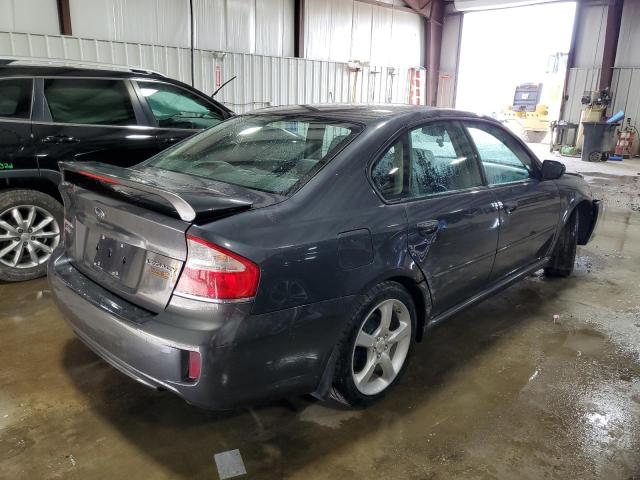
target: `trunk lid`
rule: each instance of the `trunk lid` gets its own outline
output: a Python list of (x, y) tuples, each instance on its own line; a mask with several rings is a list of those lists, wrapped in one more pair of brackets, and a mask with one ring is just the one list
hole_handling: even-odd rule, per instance
[(135, 304), (154, 312), (161, 312), (169, 301), (187, 256), (186, 231), (192, 224), (212, 221), (218, 218), (250, 209), (255, 204), (264, 205), (277, 200), (252, 191), (195, 177), (153, 168), (127, 169), (90, 162), (84, 163), (60, 162), (63, 179), (60, 187), (65, 203), (64, 242), (66, 253), (75, 267), (85, 275), (109, 290)]

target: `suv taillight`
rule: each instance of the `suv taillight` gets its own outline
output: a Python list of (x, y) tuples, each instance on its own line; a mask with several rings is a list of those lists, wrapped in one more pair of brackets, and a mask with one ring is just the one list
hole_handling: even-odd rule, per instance
[(257, 265), (243, 257), (195, 236), (187, 235), (188, 254), (186, 263), (175, 290), (177, 294), (204, 300), (235, 300), (249, 298), (255, 296), (259, 280), (260, 271)]

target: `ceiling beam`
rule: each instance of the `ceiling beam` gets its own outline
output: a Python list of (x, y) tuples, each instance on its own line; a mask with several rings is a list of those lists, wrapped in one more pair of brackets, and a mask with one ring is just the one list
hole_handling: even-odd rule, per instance
[(303, 58), (305, 53), (304, 50), (304, 14), (305, 0), (294, 0), (294, 57)]
[(608, 0), (607, 17), (602, 61), (599, 84), (599, 91), (611, 87), (611, 82), (613, 74), (620, 30), (622, 16), (623, 0)]

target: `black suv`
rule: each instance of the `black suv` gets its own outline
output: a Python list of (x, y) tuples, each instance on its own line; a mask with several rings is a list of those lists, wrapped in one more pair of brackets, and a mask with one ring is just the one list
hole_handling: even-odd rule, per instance
[(63, 211), (57, 185), (61, 178), (57, 165), (59, 160), (98, 161), (126, 167), (139, 163), (174, 143), (230, 117), (234, 113), (211, 98), (188, 85), (152, 72), (135, 69), (119, 71), (66, 67), (14, 65), (0, 66), (0, 281), (17, 281), (31, 279), (46, 274), (46, 261), (58, 243), (63, 226)]

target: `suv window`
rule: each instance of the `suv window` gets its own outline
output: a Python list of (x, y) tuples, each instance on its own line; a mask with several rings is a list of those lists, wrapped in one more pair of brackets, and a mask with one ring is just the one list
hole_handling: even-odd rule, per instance
[(30, 114), (32, 86), (32, 79), (7, 79), (0, 81), (0, 117), (19, 118), (29, 118)]
[(158, 82), (138, 82), (142, 94), (146, 100), (159, 126), (169, 128), (202, 129), (211, 127), (223, 121), (223, 115), (212, 105), (196, 95), (181, 88), (171, 85)]
[(518, 143), (510, 135), (502, 129), (489, 124), (476, 123), (468, 126), (468, 131), (475, 144), (486, 175), (488, 184), (492, 185), (508, 183), (526, 180), (533, 176), (532, 159)]
[(482, 179), (479, 166), (471, 153), (470, 147), (463, 130), (458, 124), (450, 122), (434, 122), (422, 127), (411, 130), (409, 135), (410, 145), (410, 169), (409, 196), (416, 197), (439, 193), (466, 189), (482, 185)]
[(59, 123), (122, 125), (133, 125), (137, 123), (128, 91), (123, 81), (119, 80), (83, 79), (46, 79), (44, 83), (44, 92), (53, 121)]

